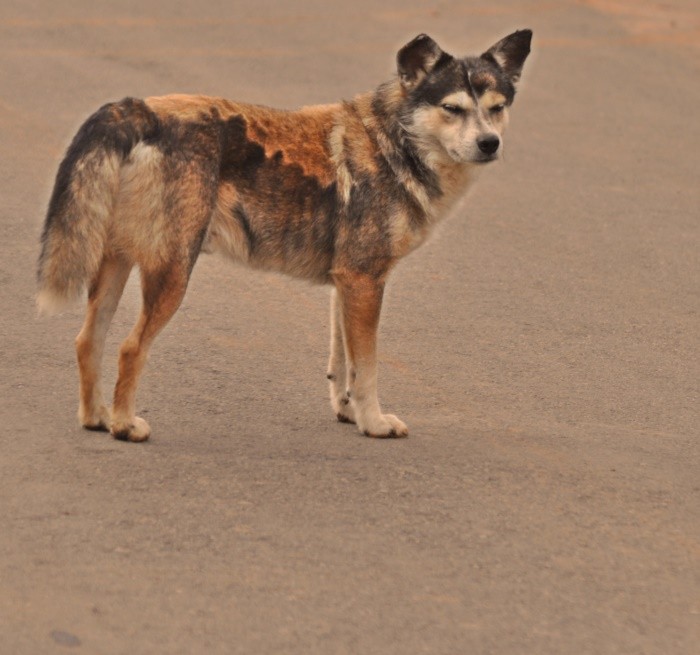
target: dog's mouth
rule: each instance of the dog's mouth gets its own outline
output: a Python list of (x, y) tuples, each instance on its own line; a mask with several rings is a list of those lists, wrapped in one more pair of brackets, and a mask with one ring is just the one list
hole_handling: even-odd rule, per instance
[(455, 151), (448, 151), (451, 158), (456, 162), (462, 164), (472, 164), (483, 165), (498, 160), (499, 156), (498, 152), (491, 154), (478, 153), (478, 154), (470, 156), (464, 156)]
[(499, 158), (497, 153), (490, 155), (481, 155), (473, 160), (473, 163), (482, 164), (489, 163), (495, 161)]

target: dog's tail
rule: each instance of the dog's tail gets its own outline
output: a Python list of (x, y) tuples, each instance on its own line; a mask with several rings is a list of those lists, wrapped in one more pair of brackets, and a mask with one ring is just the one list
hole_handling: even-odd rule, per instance
[(37, 306), (41, 313), (56, 313), (78, 299), (84, 288), (94, 280), (103, 257), (109, 223), (115, 207), (118, 192), (121, 166), (136, 143), (154, 128), (155, 117), (142, 101), (129, 98), (103, 106), (84, 123), (75, 136), (58, 170), (41, 237), (41, 251), (37, 270), (38, 283)]

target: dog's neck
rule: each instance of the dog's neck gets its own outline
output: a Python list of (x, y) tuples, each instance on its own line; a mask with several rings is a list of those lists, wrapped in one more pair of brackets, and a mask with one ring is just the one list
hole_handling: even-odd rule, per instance
[(447, 154), (434, 149), (428, 150), (410, 133), (405, 124), (405, 92), (397, 78), (378, 87), (375, 91), (356, 97), (353, 103), (361, 117), (365, 128), (398, 181), (414, 199), (423, 214), (426, 227), (432, 225), (445, 215), (468, 187), (475, 176), (473, 166), (455, 162)]

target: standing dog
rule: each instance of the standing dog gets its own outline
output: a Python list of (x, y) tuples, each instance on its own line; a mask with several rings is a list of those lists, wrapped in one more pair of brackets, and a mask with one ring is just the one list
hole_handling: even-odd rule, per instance
[[(217, 252), (260, 269), (279, 271), (332, 286), (331, 352), (328, 375), (332, 407), (339, 421), (354, 422), (363, 434), (378, 437), (407, 435), (407, 426), (395, 416), (381, 412), (377, 396), (376, 336), (385, 281), (397, 261), (419, 246), (472, 181), (477, 168), (500, 157), (502, 135), (524, 62), (530, 51), (531, 30), (522, 30), (505, 37), (479, 57), (456, 58), (446, 53), (429, 37), (421, 34), (397, 52), (398, 77), (349, 102), (284, 111), (208, 97), (181, 95), (124, 100), (102, 106), (79, 130), (60, 165), (44, 225), (38, 271), (40, 310), (56, 310), (88, 289), (87, 316), (76, 341), (80, 380), (79, 420), (85, 428), (108, 430), (118, 439), (143, 442), (150, 435), (148, 423), (134, 414), (137, 382), (154, 338), (178, 309), (199, 252)], [(118, 376), (111, 413), (104, 402), (100, 383), (104, 338), (133, 265), (140, 269), (144, 305), (137, 323), (120, 348)]]

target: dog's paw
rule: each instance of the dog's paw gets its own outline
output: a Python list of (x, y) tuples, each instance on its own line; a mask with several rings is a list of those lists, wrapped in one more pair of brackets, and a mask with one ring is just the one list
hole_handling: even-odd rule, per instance
[(110, 431), (110, 414), (109, 410), (106, 406), (102, 405), (97, 408), (92, 410), (85, 410), (81, 407), (79, 411), (78, 416), (81, 426), (87, 430), (98, 431)]
[(339, 422), (348, 423), (356, 423), (354, 408), (351, 403), (347, 393), (342, 393), (332, 399), (332, 404), (333, 410)]
[(366, 436), (378, 438), (406, 437), (408, 434), (408, 426), (395, 416), (387, 414), (388, 415), (378, 415), (376, 419), (358, 425), (361, 432)]
[(143, 419), (139, 417), (134, 417), (133, 422), (127, 424), (123, 424), (118, 422), (113, 422), (110, 431), (113, 437), (118, 440), (134, 442), (142, 442), (147, 440), (150, 435), (150, 428), (147, 422)]

